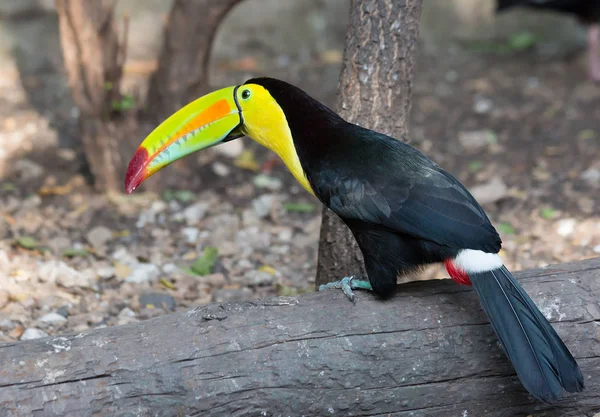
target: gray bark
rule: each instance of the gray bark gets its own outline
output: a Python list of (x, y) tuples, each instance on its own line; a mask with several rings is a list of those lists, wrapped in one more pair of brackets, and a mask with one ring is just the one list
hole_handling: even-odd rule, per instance
[(585, 376), (586, 391), (568, 395), (556, 407), (534, 401), (523, 389), (501, 349), (474, 292), (469, 287), (459, 286), (448, 280), (415, 282), (399, 286), (394, 298), (381, 302), (368, 293), (359, 292), (356, 304), (349, 302), (340, 290), (255, 301), (215, 304), (138, 323), (71, 335), (0, 345), (0, 408), (3, 416), (17, 417), (160, 416), (451, 416), (591, 416), (600, 409), (600, 258), (561, 265), (515, 274), (575, 355)]
[[(340, 79), (338, 106), (339, 114), (350, 122), (402, 139), (406, 137), (408, 130), (408, 118), (411, 103), (412, 75), (415, 60), (422, 0), (385, 1), (377, 0), (352, 0), (350, 22), (347, 32), (345, 54)], [(361, 253), (349, 229), (328, 209), (324, 208), (319, 247), (319, 257), (316, 281), (317, 286), (350, 275), (366, 276)]]

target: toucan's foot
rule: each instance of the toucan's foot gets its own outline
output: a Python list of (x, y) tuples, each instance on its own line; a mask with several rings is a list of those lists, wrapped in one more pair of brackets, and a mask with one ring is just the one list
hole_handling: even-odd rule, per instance
[(368, 280), (364, 280), (356, 279), (352, 276), (350, 277), (345, 277), (341, 280), (332, 282), (325, 284), (319, 286), (319, 291), (322, 291), (330, 289), (341, 289), (348, 298), (349, 299), (354, 302), (355, 300), (355, 295), (353, 291), (355, 289), (362, 289), (366, 290), (373, 291), (373, 288)]

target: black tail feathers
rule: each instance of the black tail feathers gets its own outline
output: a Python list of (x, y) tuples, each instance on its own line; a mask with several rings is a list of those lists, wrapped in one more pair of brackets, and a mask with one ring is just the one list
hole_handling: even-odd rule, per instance
[(519, 379), (532, 396), (544, 402), (553, 403), (562, 398), (563, 388), (569, 392), (578, 392), (583, 390), (584, 386), (583, 376), (574, 358), (550, 324), (506, 267), (491, 271), (469, 274), (472, 284), (479, 296), (481, 303), (489, 318), (492, 325), (516, 371)]

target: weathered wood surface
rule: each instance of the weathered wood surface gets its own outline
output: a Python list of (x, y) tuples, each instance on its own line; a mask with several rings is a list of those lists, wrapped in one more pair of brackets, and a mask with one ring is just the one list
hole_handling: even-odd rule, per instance
[(0, 415), (5, 416), (119, 416), (478, 416), (591, 416), (600, 411), (600, 258), (590, 260), (518, 273), (519, 279), (578, 359), (585, 377), (586, 391), (576, 395), (569, 394), (556, 408), (536, 401), (527, 396), (500, 348), (472, 289), (444, 280), (403, 284), (393, 299), (383, 302), (362, 291), (354, 305), (339, 290), (301, 296), (212, 305), (125, 326), (101, 329), (87, 333), (0, 345)]

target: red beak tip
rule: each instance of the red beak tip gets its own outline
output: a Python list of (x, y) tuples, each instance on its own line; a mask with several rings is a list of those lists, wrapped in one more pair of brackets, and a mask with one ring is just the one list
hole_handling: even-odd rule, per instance
[(135, 153), (128, 166), (125, 177), (125, 190), (127, 194), (131, 194), (139, 185), (145, 178), (145, 167), (149, 158), (148, 151), (144, 148), (140, 147)]

